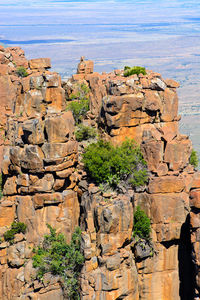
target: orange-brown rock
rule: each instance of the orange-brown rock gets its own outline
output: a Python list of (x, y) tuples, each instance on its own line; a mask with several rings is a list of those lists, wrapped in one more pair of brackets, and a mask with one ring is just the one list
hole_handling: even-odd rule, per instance
[(40, 90), (30, 90), (26, 95), (24, 101), (24, 107), (26, 114), (28, 117), (32, 116), (36, 117), (40, 115), (43, 111), (44, 114), (45, 110), (45, 107), (43, 101), (43, 96)]
[(39, 59), (33, 59), (29, 60), (29, 65), (30, 69), (47, 69), (51, 68), (51, 62), (49, 58), (41, 58)]
[(175, 120), (176, 117), (178, 112), (178, 98), (176, 92), (168, 88), (166, 88), (163, 95), (163, 104), (161, 117), (161, 121), (167, 122)]
[(74, 120), (71, 111), (66, 111), (68, 112), (65, 112), (61, 115), (49, 117), (45, 120), (45, 128), (49, 143), (60, 143), (65, 142), (69, 140), (73, 137), (74, 129)]
[(149, 90), (145, 90), (144, 92), (145, 98), (144, 105), (143, 103), (143, 108), (145, 108), (147, 110), (151, 111), (155, 111), (160, 110), (160, 112), (162, 108), (162, 104), (161, 99), (158, 92), (156, 91)]
[(198, 210), (200, 207), (200, 189), (194, 189), (196, 190), (192, 190), (190, 194), (190, 206), (193, 207), (197, 208)]
[[(30, 193), (43, 192), (51, 192), (54, 184), (54, 178), (52, 174), (48, 174), (48, 173), (43, 176), (41, 177), (43, 178), (39, 178), (36, 176), (31, 176), (30, 174), (30, 179), (29, 184), (30, 184), (29, 191)], [(35, 180), (33, 179), (31, 177), (35, 177)]]
[(23, 123), (22, 130), (23, 128), (23, 135), (21, 138), (23, 139), (24, 143), (31, 144), (40, 144), (44, 143), (45, 139), (44, 134), (44, 124), (42, 120), (40, 119), (31, 119), (33, 120), (29, 120)]
[[(144, 157), (145, 160), (147, 161), (149, 170), (156, 172), (157, 172), (159, 167), (163, 161), (164, 148), (164, 144), (163, 141), (155, 141), (151, 140), (153, 141), (145, 142), (141, 145)], [(168, 168), (167, 169), (168, 171)]]
[(55, 88), (50, 87), (46, 89), (45, 102), (49, 103), (48, 104), (48, 111), (51, 113), (63, 111), (66, 107), (66, 103), (64, 90), (60, 87), (57, 87)]
[(189, 159), (192, 149), (192, 145), (190, 140), (186, 138), (182, 138), (184, 139), (177, 139), (167, 143), (165, 151), (164, 160), (165, 162), (169, 163), (169, 168), (174, 171), (182, 169), (188, 164)]
[(162, 193), (179, 193), (183, 191), (184, 189), (184, 182), (182, 178), (181, 177), (171, 176), (164, 176), (162, 177), (155, 177), (151, 179), (149, 183), (148, 188), (149, 193), (153, 194)]
[[(200, 176), (189, 163), (192, 146), (188, 138), (179, 134), (178, 125), (178, 101), (176, 91), (178, 83), (170, 79), (164, 80), (160, 74), (148, 70), (146, 75), (141, 74), (124, 77), (122, 70), (99, 74), (93, 72), (93, 62), (81, 59), (77, 73), (69, 80), (62, 83), (59, 75), (46, 70), (51, 66), (49, 59), (36, 59), (27, 61), (22, 50), (18, 47), (4, 48), (0, 46), (0, 95), (2, 106), (0, 128), (0, 155), (4, 155), (2, 167), (3, 177), (3, 197), (0, 202), (0, 235), (3, 241), (0, 245), (0, 296), (1, 300), (26, 299), (65, 299), (59, 278), (46, 273), (42, 282), (35, 279), (36, 271), (32, 265), (32, 249), (42, 241), (45, 234), (49, 233), (46, 223), (56, 228), (57, 232), (63, 232), (68, 243), (76, 226), (81, 225), (83, 230), (81, 245), (85, 260), (81, 273), (81, 299), (86, 300), (95, 299), (158, 300), (172, 300), (192, 298), (195, 290), (196, 295), (200, 296), (200, 242), (199, 194), (200, 188)], [(102, 192), (101, 188), (88, 181), (81, 159), (84, 143), (78, 145), (74, 135), (74, 121), (71, 111), (65, 111), (66, 105), (65, 97), (77, 92), (82, 83), (89, 88), (90, 109), (83, 124), (95, 126), (99, 134), (117, 145), (124, 141), (126, 137), (135, 139), (141, 147), (148, 169), (149, 181), (146, 186), (133, 189), (129, 186), (119, 186), (119, 190)], [(143, 209), (151, 220), (151, 242), (140, 241), (133, 239), (134, 221), (133, 215), (137, 204)], [(25, 223), (27, 227), (26, 233), (15, 235), (13, 246), (3, 240), (3, 235), (10, 227), (14, 220)], [(24, 66), (27, 70), (28, 76), (24, 78), (18, 77), (17, 66)], [(3, 153), (2, 145), (6, 146)]]
[(78, 63), (77, 74), (88, 74), (93, 73), (94, 64), (93, 61), (89, 60), (84, 60), (86, 59), (82, 56), (79, 65)]
[(73, 153), (76, 153), (77, 151), (77, 147), (78, 145), (76, 141), (69, 141), (66, 143), (56, 143), (50, 144), (52, 143), (47, 143), (43, 144), (42, 149), (43, 152), (46, 159), (54, 159), (63, 158)]
[[(138, 280), (135, 264), (130, 248), (124, 249), (123, 244), (131, 238), (131, 231), (128, 230), (132, 227), (133, 215), (126, 213), (133, 208), (130, 204), (130, 199), (124, 196), (108, 203), (103, 202), (98, 204), (95, 209), (97, 217), (98, 232), (95, 234), (94, 221), (91, 213), (89, 210), (87, 219), (88, 229), (88, 233), (84, 233), (83, 236), (84, 241), (83, 248), (85, 255), (87, 259), (83, 268), (81, 278), (81, 286), (83, 299), (116, 299), (121, 297), (125, 294), (128, 299), (139, 299), (138, 286), (137, 284)], [(98, 248), (102, 249), (101, 254), (98, 249)], [(98, 261), (97, 256), (99, 252)]]
[(13, 221), (14, 221), (15, 213), (15, 207), (14, 205), (6, 206), (1, 205), (0, 210), (0, 227), (9, 226), (10, 226)]
[[(62, 200), (62, 195), (59, 193), (54, 193), (50, 194), (37, 194), (33, 197), (33, 201), (35, 208), (41, 207), (45, 205), (46, 204), (53, 204), (60, 203), (64, 200)], [(37, 192), (36, 190), (35, 192)]]
[(32, 172), (37, 172), (43, 170), (43, 161), (44, 155), (40, 147), (36, 145), (26, 145), (21, 154), (21, 167), (23, 167), (25, 169), (32, 170)]
[(17, 187), (16, 176), (12, 176), (14, 177), (8, 177), (5, 183), (4, 188), (4, 195), (12, 195), (17, 193)]
[(179, 83), (172, 79), (165, 79), (165, 82), (168, 87), (173, 88), (177, 88), (181, 85)]

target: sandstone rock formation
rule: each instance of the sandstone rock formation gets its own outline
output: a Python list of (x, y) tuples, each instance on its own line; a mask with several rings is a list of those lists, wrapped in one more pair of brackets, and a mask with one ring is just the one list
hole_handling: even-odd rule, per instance
[[(25, 299), (43, 300), (66, 299), (58, 277), (46, 274), (42, 283), (35, 278), (36, 271), (32, 266), (33, 247), (39, 244), (47, 230), (46, 222), (65, 234), (68, 242), (77, 224), (82, 227), (82, 249), (85, 259), (80, 279), (82, 300), (101, 300), (127, 299), (158, 300), (198, 299), (200, 291), (199, 224), (200, 175), (188, 162), (193, 147), (188, 137), (180, 134), (178, 127), (178, 100), (176, 92), (178, 85), (175, 81), (168, 79), (164, 80), (159, 73), (147, 71), (147, 75), (134, 75), (124, 78), (123, 71), (117, 70), (108, 74), (93, 73), (93, 62), (87, 61), (82, 57), (76, 74), (66, 82), (61, 83), (60, 75), (47, 71), (51, 66), (50, 59), (36, 59), (27, 61), (21, 48), (0, 48), (0, 69), (1, 129), (0, 152), (3, 177), (3, 197), (0, 201), (0, 236), (2, 237), (14, 220), (27, 224), (27, 233), (16, 235), (13, 246), (3, 240), (0, 244), (0, 294), (2, 300)], [(119, 144), (127, 137), (134, 138), (140, 145), (149, 170), (149, 181), (147, 186), (141, 189), (123, 189), (119, 192), (106, 193), (89, 181), (80, 160), (80, 149), (74, 135), (75, 126), (72, 113), (66, 110), (66, 100), (79, 84), (84, 82), (90, 89), (90, 109), (84, 122), (97, 127), (101, 136), (115, 144)], [(138, 248), (132, 237), (133, 225), (133, 211), (138, 204), (143, 209), (151, 220), (153, 253), (150, 248), (143, 251)], [(22, 65), (27, 71), (27, 77), (19, 77), (17, 70)]]
[[(0, 291), (1, 299), (63, 299), (63, 294), (58, 280), (51, 277), (46, 279), (46, 283), (42, 284), (37, 281), (33, 281), (35, 271), (32, 266), (31, 260), (33, 247), (38, 245), (44, 234), (48, 232), (46, 225), (47, 223), (61, 231), (65, 234), (69, 242), (73, 232), (78, 223), (80, 212), (76, 184), (77, 178), (74, 167), (77, 163), (77, 143), (74, 137), (74, 121), (71, 111), (65, 111), (66, 102), (64, 97), (65, 93), (61, 85), (60, 75), (45, 70), (50, 67), (50, 59), (36, 59), (28, 62), (21, 53), (21, 49), (13, 48), (14, 53), (19, 55), (19, 61), (15, 55), (16, 65), (12, 66), (12, 75), (1, 75), (5, 82), (14, 76), (18, 88), (8, 104), (10, 109), (5, 132), (6, 142), (4, 148), (4, 158), (2, 164), (3, 179), (4, 185), (0, 209), (0, 227), (1, 237), (14, 220), (24, 222), (27, 226), (26, 235), (22, 235), (12, 246), (5, 242), (0, 244), (1, 270), (1, 286)], [(16, 76), (17, 66), (22, 64), (28, 68), (28, 76), (23, 79)], [(9, 97), (9, 87), (7, 87), (1, 99), (6, 102)], [(12, 62), (12, 51), (3, 48), (3, 54), (11, 53), (9, 58)], [(6, 113), (2, 108), (1, 113)]]

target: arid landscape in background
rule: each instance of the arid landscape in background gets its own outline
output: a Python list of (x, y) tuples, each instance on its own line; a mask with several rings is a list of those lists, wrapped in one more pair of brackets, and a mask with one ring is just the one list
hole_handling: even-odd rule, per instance
[(0, 43), (9, 46), (13, 45), (22, 46), (28, 58), (45, 57), (51, 57), (53, 70), (58, 71), (63, 78), (69, 77), (75, 71), (77, 63), (82, 55), (95, 61), (95, 72), (110, 71), (116, 68), (122, 68), (126, 65), (141, 65), (161, 73), (164, 78), (170, 77), (180, 82), (179, 95), (179, 110), (182, 115), (181, 132), (190, 135), (195, 148), (200, 152), (200, 135), (199, 131), (200, 123), (200, 78), (199, 74), (200, 64), (200, 3), (196, 1), (125, 1), (121, 0), (115, 1), (53, 1), (49, 0), (43, 1), (18, 1), (12, 0), (6, 1), (2, 0), (0, 4), (1, 17), (0, 22)]

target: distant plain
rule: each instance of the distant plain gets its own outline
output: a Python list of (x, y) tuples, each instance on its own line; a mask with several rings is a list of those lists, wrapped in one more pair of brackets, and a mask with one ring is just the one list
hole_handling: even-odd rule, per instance
[(60, 73), (63, 78), (67, 78), (76, 71), (77, 63), (82, 55), (95, 61), (95, 71), (100, 72), (104, 71), (108, 72), (126, 65), (140, 65), (161, 73), (164, 78), (172, 78), (180, 82), (179, 95), (180, 111), (182, 118), (180, 126), (181, 132), (190, 135), (195, 148), (200, 152), (200, 42), (200, 2), (193, 0), (164, 1), (160, 0), (104, 1), (72, 1), (34, 0), (28, 1), (18, 0), (0, 0), (0, 43), (8, 46), (17, 45), (24, 49), (28, 58), (45, 57), (50, 57), (52, 61), (52, 69)]

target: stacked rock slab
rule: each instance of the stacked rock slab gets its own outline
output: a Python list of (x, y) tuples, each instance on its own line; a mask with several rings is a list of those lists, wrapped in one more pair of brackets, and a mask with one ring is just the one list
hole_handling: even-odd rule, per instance
[[(13, 221), (24, 222), (27, 226), (26, 234), (16, 234), (13, 246), (6, 242), (0, 243), (0, 296), (1, 300), (26, 299), (38, 299), (43, 300), (64, 299), (62, 289), (57, 278), (47, 275), (43, 283), (36, 280), (31, 258), (33, 254), (33, 247), (40, 243), (44, 235), (48, 233), (47, 223), (66, 235), (68, 243), (75, 228), (78, 224), (78, 219), (80, 214), (77, 193), (76, 179), (74, 167), (77, 163), (77, 143), (74, 138), (74, 121), (71, 111), (65, 111), (66, 104), (65, 93), (61, 85), (61, 79), (58, 74), (47, 71), (50, 66), (50, 59), (35, 59), (27, 61), (19, 48), (1, 48), (1, 57), (9, 57), (10, 63), (5, 59), (0, 67), (10, 70), (7, 75), (0, 75), (0, 81), (9, 83), (17, 88), (10, 99), (10, 87), (5, 88), (1, 98), (2, 103), (10, 101), (9, 106), (11, 111), (8, 117), (5, 133), (6, 142), (4, 148), (4, 158), (2, 163), (3, 183), (3, 197), (0, 204), (0, 235), (7, 231)], [(17, 76), (17, 66), (23, 66), (27, 69), (28, 76), (22, 78)], [(3, 107), (1, 113), (5, 112)]]
[[(122, 196), (99, 200), (99, 193), (93, 188), (86, 192), (88, 197), (83, 197), (82, 204), (86, 212), (87, 230), (84, 236), (86, 262), (83, 270), (82, 279), (83, 299), (167, 299), (193, 299), (194, 284), (199, 291), (199, 245), (198, 232), (200, 227), (198, 211), (199, 175), (188, 162), (192, 149), (191, 142), (187, 136), (179, 134), (178, 123), (178, 100), (176, 89), (179, 85), (173, 80), (168, 79), (164, 80), (160, 74), (147, 70), (147, 75), (133, 75), (125, 78), (122, 71), (117, 70), (108, 74), (81, 74), (83, 79), (87, 81), (92, 92), (91, 101), (91, 113), (99, 122), (100, 127), (107, 133), (103, 135), (114, 144), (119, 144), (127, 138), (133, 138), (140, 144), (149, 169), (150, 175), (149, 183), (146, 189), (132, 194), (128, 191)], [(138, 204), (147, 214), (151, 220), (152, 234), (152, 239), (154, 246), (154, 256), (139, 260), (134, 257), (131, 245), (131, 235), (133, 223), (133, 216), (132, 203), (135, 208)], [(191, 259), (191, 248), (196, 267), (196, 284), (194, 276), (194, 265)], [(192, 246), (190, 239), (190, 227), (189, 216), (191, 221), (192, 231)], [(190, 214), (190, 196), (192, 200), (192, 210)], [(74, 74), (73, 80), (81, 79)]]

